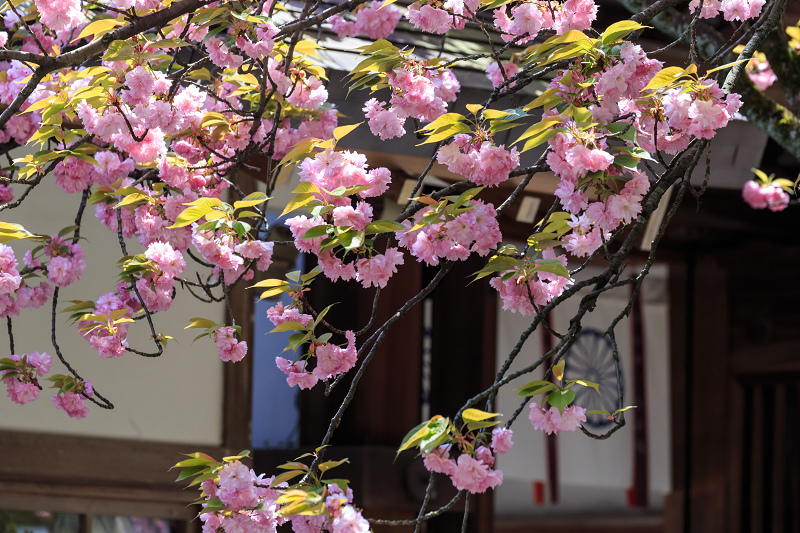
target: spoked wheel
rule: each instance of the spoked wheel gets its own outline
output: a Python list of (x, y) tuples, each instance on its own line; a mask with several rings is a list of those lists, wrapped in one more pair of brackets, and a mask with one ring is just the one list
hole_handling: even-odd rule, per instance
[[(573, 346), (568, 351), (566, 356), (565, 379), (581, 379), (599, 384), (600, 396), (592, 388), (576, 385), (572, 389), (576, 394), (574, 404), (583, 407), (587, 410), (603, 410), (613, 413), (618, 407), (616, 370), (611, 341), (598, 330), (587, 328), (582, 330)], [(602, 430), (613, 424), (606, 416), (599, 414), (587, 414), (585, 424), (589, 429)]]

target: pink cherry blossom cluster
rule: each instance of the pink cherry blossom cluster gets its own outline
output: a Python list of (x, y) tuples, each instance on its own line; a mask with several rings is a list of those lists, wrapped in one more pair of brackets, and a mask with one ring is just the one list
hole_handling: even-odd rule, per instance
[(79, 383), (72, 391), (59, 391), (53, 395), (52, 400), (57, 409), (63, 411), (71, 418), (85, 418), (88, 414), (88, 407), (85, 406), (85, 398), (90, 397), (94, 394), (93, 388), (90, 381), (84, 380)]
[[(351, 254), (328, 250), (322, 251), (321, 245), (327, 235), (305, 239), (306, 232), (313, 227), (325, 225), (326, 220), (319, 216), (312, 217), (298, 216), (287, 220), (286, 224), (292, 232), (297, 250), (318, 254), (319, 264), (325, 276), (333, 281), (354, 279), (362, 283), (363, 288), (374, 286), (384, 288), (391, 276), (397, 272), (397, 267), (404, 263), (403, 254), (397, 248), (391, 247), (387, 248), (384, 253), (378, 253), (375, 249), (366, 247)], [(367, 202), (357, 202), (355, 208), (350, 205), (340, 205), (332, 209), (326, 216), (327, 220), (333, 222), (333, 228), (351, 228), (356, 231), (362, 232), (372, 220), (373, 209)], [(332, 199), (339, 204), (350, 202), (346, 198)]]
[[(519, 71), (519, 67), (516, 63), (512, 62), (498, 63), (497, 61), (493, 61), (486, 69), (486, 75), (492, 84), (493, 87), (496, 88), (507, 80), (515, 76)], [(513, 82), (509, 84), (508, 88), (514, 87), (515, 83)]]
[(324, 485), (324, 509), (320, 514), (306, 515), (300, 514), (287, 517), (282, 514), (278, 498), (288, 486), (286, 482), (273, 486), (274, 477), (266, 478), (263, 474), (258, 476), (239, 461), (235, 460), (227, 463), (216, 471), (217, 477), (206, 479), (200, 484), (206, 500), (219, 500), (225, 508), (225, 511), (202, 512), (200, 516), (203, 533), (252, 533), (275, 532), (280, 525), (290, 522), (293, 531), (309, 533), (343, 533), (347, 532), (366, 533), (370, 530), (369, 524), (352, 504), (354, 494), (350, 488), (344, 490), (337, 484)]
[(222, 531), (232, 533), (256, 533), (266, 531), (275, 531), (277, 526), (285, 521), (278, 513), (277, 499), (280, 492), (269, 487), (274, 478), (265, 478), (263, 474), (258, 476), (238, 460), (227, 463), (217, 471), (217, 477), (204, 480), (201, 485), (205, 499), (218, 499), (231, 512), (202, 512), (199, 517), (203, 524), (202, 529), (203, 533), (218, 533)]
[(543, 431), (549, 435), (553, 435), (557, 434), (561, 431), (575, 431), (580, 425), (580, 423), (586, 421), (586, 409), (575, 405), (568, 406), (561, 411), (557, 408), (553, 406), (546, 410), (536, 403), (532, 403), (530, 410), (529, 417), (534, 429)]
[(273, 324), (276, 327), (285, 322), (299, 322), (303, 327), (307, 326), (309, 322), (313, 320), (313, 316), (308, 314), (303, 314), (299, 308), (300, 302), (295, 302), (289, 306), (284, 306), (282, 302), (279, 302), (275, 305), (267, 310), (267, 315), (269, 319)]
[[(78, 243), (73, 244), (69, 243), (61, 236), (52, 235), (44, 248), (44, 254), (50, 259), (46, 266), (48, 279), (59, 287), (65, 287), (79, 280), (87, 265), (84, 257), (84, 253)], [(30, 268), (42, 267), (41, 261), (30, 255)]]
[(777, 81), (777, 76), (766, 59), (755, 57), (747, 64), (746, 72), (750, 80), (754, 83), (758, 90), (765, 91)]
[(241, 277), (246, 280), (252, 279), (254, 275), (253, 269), (249, 268), (251, 262), (258, 271), (266, 271), (272, 263), (272, 255), (274, 243), (249, 239), (241, 240), (237, 235), (223, 232), (214, 233), (210, 230), (201, 230), (195, 232), (192, 238), (194, 246), (205, 260), (214, 265), (215, 276), (221, 272), (224, 281), (228, 286), (234, 283)]
[(35, 6), (41, 17), (41, 23), (55, 31), (71, 30), (76, 28), (86, 21), (81, 9), (81, 2), (78, 0), (35, 0)]
[(590, 27), (597, 14), (597, 6), (593, 0), (567, 0), (563, 2), (556, 0), (536, 0), (517, 4), (510, 10), (510, 17), (506, 4), (494, 10), (495, 25), (503, 32), (502, 38), (507, 42), (522, 36), (528, 36), (517, 42), (524, 43), (534, 39), (542, 30), (553, 30), (559, 35), (571, 30), (584, 30)]
[[(345, 334), (348, 343), (344, 348), (332, 343), (317, 341), (310, 344), (308, 353), (293, 362), (281, 357), (276, 357), (276, 365), (287, 377), (287, 382), (291, 387), (296, 385), (301, 389), (309, 389), (313, 387), (320, 381), (326, 381), (348, 371), (354, 367), (357, 357), (357, 351), (355, 345), (355, 334), (349, 330)], [(311, 360), (315, 360), (315, 366), (313, 370), (309, 369), (308, 364)], [(309, 315), (299, 315), (304, 318)]]
[[(276, 130), (274, 139), (272, 159), (281, 160), (291, 149), (297, 143), (305, 139), (316, 138), (324, 140), (333, 138), (333, 132), (338, 124), (337, 110), (332, 108), (318, 111), (308, 115), (303, 115), (297, 128), (292, 127), (291, 119), (284, 119), (281, 124)], [(267, 136), (273, 130), (274, 121), (267, 119), (263, 119), (262, 124), (253, 137), (253, 141), (262, 144), (267, 143)]]
[(718, 130), (725, 127), (741, 106), (740, 96), (734, 92), (726, 96), (715, 80), (705, 79), (691, 91), (683, 91), (679, 89), (670, 89), (663, 98), (664, 109), (672, 135), (681, 132), (687, 137), (686, 145), (690, 136), (707, 139), (713, 138)]
[(5, 296), (15, 292), (19, 289), (22, 282), (21, 276), (17, 269), (17, 261), (13, 251), (10, 247), (4, 244), (0, 244), (0, 296)]
[(13, 190), (9, 185), (0, 184), (0, 206), (12, 202), (14, 199), (14, 195)]
[(134, 168), (134, 161), (129, 158), (122, 160), (116, 153), (109, 151), (100, 151), (94, 156), (100, 166), (99, 167), (76, 157), (68, 157), (58, 163), (54, 170), (55, 183), (66, 193), (80, 192), (93, 185), (109, 185), (127, 176)]
[(172, 306), (175, 283), (175, 278), (181, 274), (186, 266), (182, 253), (167, 242), (153, 241), (146, 246), (145, 258), (151, 261), (149, 273), (141, 273), (135, 284), (145, 306), (152, 312), (166, 311)]
[(777, 183), (760, 184), (753, 180), (749, 180), (743, 185), (742, 196), (746, 203), (753, 209), (763, 209), (767, 208), (775, 213), (783, 210), (789, 205), (790, 197)]
[(325, 251), (319, 255), (319, 264), (325, 276), (333, 281), (354, 279), (362, 284), (365, 289), (372, 286), (385, 288), (391, 276), (397, 272), (397, 266), (404, 264), (403, 254), (396, 247), (389, 247), (383, 254), (373, 251), (348, 263), (330, 251)]
[(428, 33), (443, 34), (452, 29), (463, 29), (468, 21), (475, 16), (480, 5), (480, 0), (419, 0), (408, 6), (406, 17), (416, 28)]
[[(141, 309), (139, 302), (125, 287), (125, 283), (119, 282), (116, 292), (108, 292), (100, 296), (95, 304), (94, 314), (108, 317), (106, 323), (92, 329), (85, 330), (84, 337), (94, 349), (98, 352), (101, 357), (108, 358), (118, 357), (124, 353), (128, 347), (127, 334), (130, 323), (126, 321), (118, 321), (111, 319), (111, 314), (115, 311), (123, 310), (127, 312), (116, 318), (131, 318), (135, 312)], [(81, 327), (88, 326), (89, 322), (80, 322)]]
[[(41, 121), (41, 114), (39, 110), (27, 113), (18, 113), (11, 117), (0, 131), (0, 143), (6, 143), (11, 140), (20, 145), (25, 145), (38, 128)], [(9, 62), (0, 60), (0, 72), (5, 73), (5, 80), (0, 81), (0, 103), (10, 105), (25, 85), (25, 81), (32, 73), (31, 69), (17, 60)], [(21, 50), (38, 54), (41, 53), (32, 36), (27, 38)], [(27, 110), (36, 99), (38, 95), (43, 94), (41, 90), (36, 92), (21, 105), (21, 111)], [(42, 33), (41, 25), (36, 25), (32, 28), (37, 36)], [(51, 37), (50, 41), (54, 41)]]
[(255, 26), (255, 35), (247, 35), (240, 33), (236, 39), (236, 45), (249, 57), (255, 59), (260, 59), (268, 56), (274, 49), (274, 38), (280, 30), (271, 23), (271, 21)]
[[(535, 306), (543, 306), (562, 294), (565, 289), (573, 283), (571, 279), (555, 274), (535, 269), (537, 261), (533, 261), (526, 265), (532, 269), (524, 268), (514, 272), (513, 276), (498, 276), (491, 279), (489, 284), (498, 291), (503, 303), (503, 310), (508, 310), (519, 313), (524, 316), (530, 316), (535, 310)], [(565, 268), (567, 264), (566, 255), (555, 256), (554, 248), (547, 248), (542, 253), (543, 259), (558, 259)]]
[[(725, 126), (741, 105), (739, 95), (732, 93), (726, 96), (714, 80), (707, 79), (694, 81), (687, 86), (655, 92), (653, 101), (641, 98), (641, 92), (661, 67), (661, 63), (648, 58), (640, 46), (626, 42), (619, 46), (617, 52), (603, 56), (604, 67), (598, 74), (591, 65), (588, 73), (584, 73), (585, 65), (577, 63), (571, 68), (560, 72), (547, 88), (555, 89), (557, 95), (575, 105), (588, 107), (592, 113), (592, 119), (604, 127), (616, 121), (618, 117), (634, 116), (632, 124), (637, 134), (636, 141), (640, 147), (651, 153), (656, 150), (654, 134), (658, 136), (658, 149), (674, 155), (687, 147), (692, 136), (711, 139), (718, 129)], [(545, 117), (557, 115), (557, 111), (553, 108), (545, 113)], [(595, 80), (593, 86), (585, 86), (590, 79)], [(627, 141), (628, 146), (635, 146), (632, 141)]]
[(375, 1), (359, 5), (355, 11), (355, 21), (349, 21), (339, 14), (329, 18), (333, 31), (341, 38), (359, 36), (366, 36), (372, 39), (386, 39), (394, 30), (402, 15), (401, 11), (392, 5), (383, 5), (383, 2)]
[(424, 62), (410, 61), (401, 68), (397, 68), (386, 74), (386, 79), (392, 90), (392, 95), (388, 103), (374, 98), (367, 101), (363, 109), (372, 133), (383, 140), (405, 135), (404, 125), (406, 118), (410, 117), (429, 123), (447, 112), (447, 103), (455, 101), (461, 85), (450, 69), (426, 69)]
[[(39, 286), (34, 286), (30, 279), (23, 279), (17, 269), (17, 263), (12, 249), (5, 245), (0, 245), (0, 317), (18, 316), (21, 308), (38, 308), (45, 304), (53, 294), (53, 288), (48, 282), (40, 282)], [(33, 257), (33, 253), (29, 250), (23, 255), (23, 262), (27, 268), (22, 272), (33, 273), (44, 269), (41, 262)], [(16, 300), (13, 298), (16, 293)]]
[[(0, 379), (6, 383), (8, 397), (14, 402), (21, 405), (37, 399), (40, 391), (39, 379), (43, 377), (50, 370), (52, 362), (51, 358), (47, 353), (31, 352), (33, 353), (19, 355), (15, 354), (10, 355), (8, 359), (15, 362), (23, 362), (15, 371), (7, 370), (0, 371)], [(14, 375), (8, 376), (12, 371)]]
[[(320, 190), (329, 192), (340, 187), (350, 187), (367, 186), (368, 188), (357, 192), (358, 197), (364, 198), (380, 196), (387, 190), (391, 181), (391, 173), (386, 167), (379, 167), (368, 171), (366, 156), (357, 152), (345, 151), (337, 151), (330, 149), (317, 153), (313, 158), (309, 157), (304, 159), (299, 166), (299, 173), (300, 181), (314, 183)], [(326, 202), (333, 201), (333, 197), (323, 192), (319, 197), (320, 201)], [(368, 215), (371, 217), (371, 208)]]
[[(402, 223), (409, 229), (395, 234), (400, 246), (405, 247), (419, 261), (423, 261), (429, 265), (438, 265), (441, 258), (449, 260), (466, 260), (472, 252), (484, 257), (501, 242), (502, 236), (494, 207), (491, 203), (485, 203), (481, 200), (470, 200), (467, 204), (468, 208), (454, 216), (443, 213), (419, 229), (413, 229), (414, 225), (409, 219)], [(421, 223), (433, 210), (427, 207), (415, 213), (414, 222)]]
[[(47, 52), (52, 54), (55, 50), (55, 45), (62, 47), (69, 42), (70, 36), (70, 32), (58, 32), (53, 35), (52, 31), (48, 31), (41, 23), (29, 23), (25, 26), (17, 15), (13, 10), (7, 10), (3, 15), (3, 24), (9, 32), (2, 35), (7, 40), (3, 43), (3, 47), (9, 44), (9, 40), (14, 40), (21, 39), (21, 43), (20, 50), (31, 53), (37, 54), (41, 53), (40, 45)], [(17, 33), (17, 30), (22, 27), (29, 29), (31, 33)]]
[[(580, 129), (575, 122), (562, 121), (560, 131), (548, 141), (551, 149), (547, 156), (548, 165), (561, 179), (556, 193), (564, 209), (574, 216), (570, 224), (574, 231), (565, 238), (565, 249), (578, 257), (589, 255), (602, 245), (603, 239), (620, 225), (630, 223), (641, 212), (641, 200), (649, 188), (649, 182), (643, 174), (626, 166), (615, 164), (618, 149), (611, 148), (606, 140), (620, 130), (607, 130), (610, 124), (624, 125), (626, 130), (633, 127), (637, 141), (625, 140), (629, 150), (643, 149), (651, 153), (658, 149), (674, 155), (687, 147), (692, 137), (712, 138), (718, 129), (725, 126), (741, 104), (737, 94), (725, 95), (716, 83), (709, 79), (694, 81), (684, 88), (671, 88), (654, 94), (654, 100), (641, 99), (640, 93), (660, 68), (659, 62), (648, 59), (640, 46), (624, 42), (615, 53), (605, 56), (601, 72), (583, 73), (586, 65), (576, 63), (573, 68), (560, 72), (549, 86), (558, 96), (575, 105), (588, 107), (599, 127), (595, 129)], [(597, 201), (591, 202), (586, 191), (591, 187), (600, 192)], [(545, 117), (558, 116), (555, 108), (545, 112)], [(630, 117), (628, 124), (621, 124), (616, 117)], [(588, 88), (585, 83), (591, 75), (594, 85)], [(658, 134), (657, 146), (653, 135)]]
[(221, 360), (227, 362), (237, 362), (242, 360), (247, 353), (247, 343), (243, 341), (239, 341), (236, 336), (236, 328), (225, 326), (217, 329), (214, 334), (214, 338), (219, 354)]
[[(700, 15), (701, 18), (714, 18), (721, 13), (726, 21), (743, 21), (759, 16), (766, 0), (703, 0)], [(692, 0), (688, 7), (695, 12), (700, 7), (700, 0)]]
[[(139, 243), (143, 246), (149, 246), (154, 243), (159, 242), (169, 243), (175, 250), (186, 251), (191, 244), (192, 234), (191, 227), (172, 227), (180, 214), (185, 208), (185, 204), (198, 199), (198, 193), (193, 190), (189, 190), (183, 194), (173, 194), (169, 196), (163, 193), (159, 194), (148, 188), (137, 187), (148, 197), (147, 201), (139, 205), (123, 206), (121, 210), (123, 236), (136, 236)], [(117, 214), (110, 201), (101, 208), (97, 208), (96, 215), (112, 232), (117, 230)], [(199, 187), (204, 196), (216, 197), (223, 187), (219, 186), (212, 189), (204, 189), (205, 183)], [(122, 185), (128, 185), (130, 178), (125, 178)]]
[[(640, 97), (642, 90), (662, 67), (662, 62), (648, 58), (641, 46), (625, 42), (620, 45), (616, 52), (603, 57), (604, 67), (600, 71), (584, 73), (580, 66), (560, 72), (548, 87), (556, 89), (557, 93), (569, 101), (578, 105), (588, 105), (592, 112), (593, 120), (603, 125), (613, 122), (616, 117), (631, 113), (637, 116), (642, 115), (646, 107), (637, 107), (637, 101)], [(582, 87), (577, 84), (585, 82), (592, 77), (596, 80), (594, 87)], [(642, 132), (652, 136), (652, 129)], [(569, 72), (569, 81), (566, 79)]]
[(349, 486), (346, 491), (335, 484), (326, 485), (325, 513), (313, 516), (295, 515), (288, 517), (292, 524), (292, 531), (300, 533), (367, 533), (371, 531), (369, 523), (362, 515), (360, 511), (352, 505), (353, 493)]
[(462, 175), (479, 186), (495, 187), (509, 178), (511, 170), (519, 166), (519, 154), (516, 147), (508, 151), (504, 145), (496, 146), (482, 135), (457, 134), (452, 142), (440, 148), (437, 154), (437, 161), (447, 166), (450, 171)]
[(423, 454), (424, 464), (427, 470), (447, 475), (458, 490), (466, 490), (471, 493), (482, 493), (501, 484), (503, 480), (503, 471), (492, 469), (495, 462), (495, 457), (492, 450), (499, 455), (506, 454), (513, 444), (511, 438), (513, 434), (511, 430), (506, 428), (496, 428), (492, 433), (491, 448), (481, 445), (475, 450), (474, 455), (466, 452), (460, 454), (456, 460), (450, 457), (451, 444), (443, 445), (427, 454)]
[[(641, 211), (641, 201), (649, 188), (649, 182), (643, 173), (632, 171), (632, 177), (627, 180), (612, 166), (613, 157), (601, 147), (605, 146), (603, 140), (597, 141), (588, 136), (588, 146), (582, 142), (587, 142), (587, 134), (576, 137), (569, 133), (559, 133), (550, 140), (551, 151), (547, 157), (548, 164), (561, 179), (555, 193), (565, 210), (574, 216), (569, 224), (574, 231), (564, 238), (564, 248), (574, 256), (581, 257), (589, 255), (601, 246), (603, 240), (621, 224), (630, 223)], [(590, 202), (585, 190), (591, 186), (606, 193), (596, 201)], [(616, 192), (610, 191), (609, 184), (615, 180), (625, 182)], [(609, 171), (592, 180), (584, 179), (588, 172)]]
[(317, 110), (328, 99), (328, 91), (317, 76), (303, 71), (294, 64), (289, 64), (289, 75), (285, 73), (286, 67), (285, 62), (269, 57), (267, 72), (271, 81), (278, 92), (286, 97), (288, 102), (299, 109), (310, 110)]

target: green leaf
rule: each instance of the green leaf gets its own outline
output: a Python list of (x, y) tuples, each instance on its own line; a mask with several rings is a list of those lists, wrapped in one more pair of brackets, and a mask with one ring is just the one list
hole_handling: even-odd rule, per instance
[(341, 460), (335, 461), (327, 461), (318, 465), (320, 472), (325, 472), (340, 465), (345, 463), (349, 463), (349, 459), (346, 458)]
[(639, 159), (631, 155), (625, 154), (620, 154), (615, 157), (613, 163), (618, 166), (631, 169), (636, 169), (638, 165)]
[(306, 206), (317, 200), (314, 194), (308, 193), (302, 193), (296, 195), (286, 206), (280, 216), (282, 217), (291, 212), (295, 210)]
[(308, 229), (301, 240), (310, 239), (316, 238), (325, 235), (327, 235), (328, 231), (332, 226), (326, 224), (322, 224)]
[(233, 204), (234, 209), (240, 209), (246, 207), (251, 207), (257, 205), (266, 201), (270, 199), (266, 194), (260, 192), (256, 192), (246, 196), (243, 200), (237, 201)]
[(495, 272), (514, 270), (519, 265), (519, 261), (515, 258), (502, 255), (493, 256), (488, 262), (486, 266), (474, 274), (473, 282), (489, 275)]
[(284, 472), (276, 476), (270, 485), (270, 487), (274, 487), (284, 482), (287, 482), (292, 479), (300, 475), (306, 474), (304, 470), (292, 470), (290, 471)]
[(548, 109), (553, 106), (564, 101), (564, 98), (558, 95), (556, 88), (549, 88), (523, 108), (527, 111), (539, 107), (543, 107), (544, 109)]
[(273, 297), (282, 293), (291, 291), (293, 288), (287, 285), (266, 290), (261, 293), (259, 299), (260, 300)]
[(136, 193), (125, 196), (122, 200), (112, 207), (112, 209), (117, 209), (117, 208), (133, 204), (140, 202), (145, 202), (149, 201), (150, 197), (142, 193)]
[(167, 39), (161, 39), (148, 43), (148, 49), (160, 49), (179, 48), (184, 46), (188, 46), (191, 44), (187, 42), (178, 38), (169, 38)]
[(568, 269), (562, 265), (559, 259), (541, 259), (536, 261), (536, 264), (532, 271), (542, 271), (554, 274), (569, 279), (569, 273)]
[(604, 31), (601, 40), (603, 45), (609, 45), (614, 43), (621, 38), (626, 36), (635, 31), (646, 27), (638, 23), (630, 20), (624, 20), (613, 24)]
[(485, 187), (475, 187), (463, 192), (454, 202), (454, 207), (458, 208), (465, 204), (477, 196)]
[(389, 232), (404, 231), (407, 229), (404, 225), (394, 221), (388, 220), (379, 220), (371, 223), (366, 226), (364, 233), (369, 234), (385, 233)]
[(196, 466), (183, 469), (177, 477), (176, 482), (181, 481), (187, 478), (201, 473), (205, 471), (208, 467), (206, 464), (201, 466)]
[(192, 318), (190, 325), (183, 329), (206, 329), (215, 327), (217, 324), (210, 320), (203, 318), (198, 317), (196, 318)]
[(540, 45), (531, 47), (526, 50), (526, 55), (532, 59), (536, 58), (548, 52), (561, 45), (581, 40), (589, 40), (589, 38), (582, 32), (575, 30), (570, 30), (561, 35), (553, 36), (547, 39)]
[(448, 430), (450, 426), (450, 421), (446, 418), (439, 418), (428, 423), (427, 430), (420, 443), (420, 452), (429, 453), (436, 448), (448, 440)]
[(287, 470), (291, 470), (296, 469), (304, 471), (308, 471), (308, 467), (303, 463), (296, 461), (292, 461), (278, 466), (277, 468)]
[(642, 92), (650, 90), (655, 90), (667, 87), (676, 82), (680, 76), (684, 73), (684, 69), (677, 67), (666, 67), (657, 73), (642, 90)]
[(707, 71), (706, 76), (712, 73), (730, 68), (736, 65), (741, 63), (750, 61), (749, 57), (728, 63), (717, 67)]
[(109, 45), (106, 53), (103, 57), (104, 60), (109, 61), (118, 61), (130, 59), (134, 56), (135, 52), (134, 46), (131, 42), (124, 40), (115, 40)]
[(446, 113), (420, 129), (419, 132), (434, 131), (443, 127), (452, 125), (462, 121), (466, 120), (466, 117), (457, 113)]
[(302, 323), (294, 321), (288, 321), (280, 324), (270, 331), (269, 333), (283, 332), (301, 330), (306, 330), (307, 328)]
[(560, 116), (552, 116), (544, 119), (538, 123), (529, 127), (513, 144), (515, 144), (534, 136), (554, 126), (554, 123), (559, 123), (564, 119)]
[(187, 226), (200, 219), (213, 210), (211, 206), (194, 205), (187, 208), (177, 217), (175, 224), (168, 227), (168, 229), (178, 228)]
[(544, 380), (535, 380), (519, 388), (513, 389), (513, 392), (518, 392), (518, 397), (522, 397), (533, 396), (546, 393), (555, 389), (555, 385), (552, 382)]
[(429, 421), (423, 422), (415, 427), (406, 434), (401, 443), (401, 444), (396, 453), (398, 454), (403, 451), (411, 448), (417, 446), (427, 432), (428, 430), (428, 424), (432, 422), (433, 420), (443, 418), (439, 415), (437, 415)]
[(465, 410), (462, 414), (462, 418), (467, 424), (467, 428), (471, 431), (495, 425), (501, 423), (498, 421), (487, 420), (501, 415), (498, 413), (491, 413), (471, 408)]
[(572, 390), (563, 390), (565, 391), (555, 390), (548, 395), (547, 400), (549, 404), (557, 408), (562, 413), (565, 408), (571, 404), (575, 397), (575, 392)]
[(599, 384), (585, 380), (577, 379), (575, 380), (567, 380), (566, 383), (568, 387), (570, 387), (575, 384), (581, 385), (585, 387), (589, 387), (594, 389), (598, 395), (601, 395), (599, 388)]
[(257, 283), (247, 288), (277, 287), (282, 286), (289, 286), (289, 282), (284, 280), (274, 279), (268, 279)]
[(505, 121), (495, 120), (490, 123), (489, 133), (496, 133), (517, 127), (522, 124), (516, 122), (510, 121)]
[(342, 138), (351, 132), (359, 126), (362, 122), (350, 125), (342, 126), (335, 128), (333, 133), (334, 139), (338, 142)]
[(563, 380), (565, 365), (566, 361), (562, 359), (559, 363), (552, 367), (552, 374), (559, 382)]
[(465, 123), (461, 122), (457, 122), (452, 124), (438, 128), (430, 134), (428, 136), (426, 140), (418, 145), (419, 146), (431, 143), (436, 143), (440, 141), (444, 141), (453, 137), (458, 134), (470, 132), (471, 128)]
[(343, 246), (345, 250), (351, 251), (360, 247), (364, 244), (365, 237), (364, 233), (353, 230), (348, 230), (339, 235), (339, 243)]
[(123, 25), (124, 23), (114, 18), (106, 18), (108, 19), (97, 20), (87, 25), (72, 42), (82, 39), (91, 35), (95, 39), (114, 29), (115, 27)]

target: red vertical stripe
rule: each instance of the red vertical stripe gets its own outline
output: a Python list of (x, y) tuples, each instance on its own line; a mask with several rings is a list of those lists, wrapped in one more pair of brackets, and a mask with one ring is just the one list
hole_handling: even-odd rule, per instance
[[(550, 489), (550, 499), (551, 503), (558, 503), (559, 499), (559, 488), (558, 460), (557, 435), (550, 435), (545, 437), (546, 441), (547, 473), (547, 479)], [(543, 353), (550, 351), (553, 347), (553, 338), (544, 326), (541, 330), (541, 340)], [(543, 321), (549, 328), (549, 317), (545, 317)], [(546, 364), (548, 367), (552, 365), (552, 358), (548, 358)]]
[(535, 504), (541, 506), (545, 504), (545, 482), (540, 480), (532, 482), (533, 498)]

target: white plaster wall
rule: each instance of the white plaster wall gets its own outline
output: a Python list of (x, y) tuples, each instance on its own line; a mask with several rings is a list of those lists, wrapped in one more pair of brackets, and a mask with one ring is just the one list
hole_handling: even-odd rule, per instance
[[(169, 312), (155, 314), (156, 331), (175, 337), (160, 358), (145, 358), (128, 352), (116, 359), (103, 359), (77, 334), (77, 328), (67, 323), (68, 314), (59, 313), (56, 319), (59, 343), (67, 360), (86, 379), (90, 379), (96, 389), (114, 404), (115, 409), (107, 411), (91, 404), (88, 417), (80, 420), (69, 418), (52, 404), (49, 390), (42, 391), (37, 401), (19, 407), (6, 398), (0, 398), (0, 429), (83, 435), (167, 442), (217, 445), (221, 443), (222, 430), (223, 368), (212, 340), (207, 338), (191, 343), (199, 330), (183, 330), (191, 317), (200, 316), (223, 323), (223, 307), (218, 304), (202, 304), (179, 288), (177, 298)], [(79, 282), (60, 290), (58, 310), (69, 307), (68, 300), (95, 300), (103, 293), (114, 289), (118, 270), (115, 264), (121, 255), (116, 235), (107, 230), (94, 216), (94, 206), (86, 206), (81, 245), (85, 250), (88, 267)], [(50, 181), (37, 187), (19, 209), (0, 212), (0, 221), (20, 223), (31, 232), (52, 234), (73, 223), (81, 194), (66, 195)], [(53, 356), (54, 362), (50, 374), (68, 372), (57, 359), (50, 340), (50, 304), (36, 310), (22, 310), (20, 317), (13, 317), (16, 354), (42, 350)], [(129, 342), (132, 347), (150, 353), (155, 347), (145, 320), (131, 326)], [(23, 241), (11, 242), (20, 264), (23, 253), (32, 246)], [(0, 330), (0, 354), (8, 354), (5, 319)], [(142, 253), (144, 249), (133, 239), (128, 242), (128, 254)], [(19, 196), (23, 187), (15, 185), (15, 193)]]
[[(645, 390), (647, 404), (626, 413), (627, 425), (606, 441), (591, 440), (579, 432), (563, 432), (558, 435), (557, 446), (560, 496), (558, 505), (551, 504), (547, 479), (547, 453), (544, 432), (534, 430), (528, 419), (529, 407), (525, 408), (513, 427), (515, 445), (507, 455), (498, 458), (497, 467), (504, 472), (504, 483), (495, 490), (495, 508), (498, 516), (519, 516), (558, 512), (606, 512), (625, 509), (627, 505), (626, 491), (633, 483), (634, 420), (647, 409), (648, 467), (651, 508), (660, 508), (663, 504), (663, 496), (671, 490), (671, 443), (669, 399), (669, 343), (668, 302), (666, 293), (667, 267), (655, 266), (646, 280), (641, 291), (645, 342)], [(584, 317), (583, 327), (604, 331), (612, 319), (626, 306), (630, 288), (622, 288), (605, 294), (599, 298), (596, 309)], [(498, 368), (530, 322), (530, 318), (502, 310), (498, 304)], [(633, 405), (632, 330), (630, 321), (626, 319), (617, 326), (616, 333), (624, 376), (624, 392), (626, 405)], [(518, 378), (499, 394), (496, 411), (506, 420), (520, 403), (512, 389), (543, 376), (543, 368), (533, 374)], [(529, 338), (510, 370), (520, 369), (536, 361), (542, 354), (542, 331), (537, 330)], [(579, 304), (579, 297), (570, 299), (552, 313), (550, 322), (557, 332), (565, 332)], [(534, 502), (533, 487), (534, 482), (545, 482), (546, 505), (538, 505)], [(580, 275), (580, 280), (597, 272), (591, 270)], [(540, 402), (542, 397), (536, 396), (535, 401)]]

